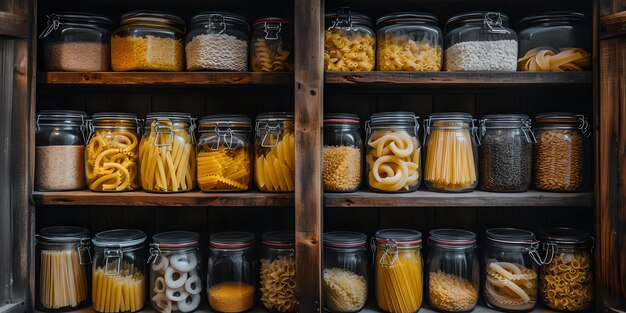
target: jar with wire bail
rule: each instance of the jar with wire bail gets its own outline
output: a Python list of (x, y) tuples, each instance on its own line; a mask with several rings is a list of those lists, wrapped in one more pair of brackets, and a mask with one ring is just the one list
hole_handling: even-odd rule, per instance
[(280, 231), (273, 231), (262, 234), (263, 257), (260, 261), (260, 280), (259, 278), (261, 297), (261, 302), (266, 309), (272, 312), (296, 312), (298, 307), (297, 302), (297, 288), (295, 254), (295, 237), (294, 232)]
[(358, 116), (354, 114), (340, 113), (324, 114), (324, 136), (323, 159), (323, 187), (325, 192), (353, 192), (357, 191), (361, 182), (362, 168), (362, 141), (360, 133), (360, 121)]
[(271, 17), (260, 19), (254, 22), (251, 43), (250, 56), (251, 70), (254, 72), (288, 72), (293, 71), (294, 63), (293, 49), (294, 47), (294, 36), (293, 23), (289, 20)]
[(255, 128), (256, 132), (255, 137), (255, 163), (254, 172), (255, 182), (258, 189), (264, 192), (290, 192), (294, 191), (295, 183), (295, 146), (294, 117), (293, 113), (279, 112), (274, 113), (265, 113), (257, 116)]
[(194, 311), (199, 307), (203, 288), (200, 271), (202, 262), (199, 249), (199, 235), (193, 232), (181, 231), (172, 231), (155, 234), (152, 238), (153, 243), (150, 244), (150, 256), (148, 262), (150, 269), (150, 293), (151, 305), (159, 313), (177, 312), (185, 313)]
[(372, 23), (369, 17), (359, 13), (353, 12), (347, 7), (343, 7), (334, 12), (325, 14), (325, 21), (326, 27), (324, 41), (324, 69), (327, 71), (370, 71), (374, 70), (375, 62), (375, 34), (372, 28)]

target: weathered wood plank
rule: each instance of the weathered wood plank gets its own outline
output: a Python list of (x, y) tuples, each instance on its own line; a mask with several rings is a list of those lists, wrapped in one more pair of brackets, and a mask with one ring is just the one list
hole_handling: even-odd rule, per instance
[(24, 16), (16, 14), (5, 12), (0, 11), (0, 35), (4, 36), (8, 36), (20, 38), (26, 38), (28, 35), (29, 26), (28, 28), (28, 19)]
[(40, 72), (38, 76), (38, 83), (44, 85), (48, 84), (55, 85), (98, 85), (121, 86), (226, 86), (251, 85), (288, 85), (293, 83), (293, 73), (263, 73), (241, 72)]

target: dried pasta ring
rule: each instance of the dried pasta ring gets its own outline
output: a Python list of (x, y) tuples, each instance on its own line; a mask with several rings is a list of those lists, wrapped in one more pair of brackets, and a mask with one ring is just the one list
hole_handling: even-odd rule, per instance
[[(171, 288), (167, 288), (165, 295), (166, 295), (168, 299), (175, 302), (179, 302), (184, 300), (190, 295), (182, 288), (177, 288), (173, 289)], [(180, 309), (180, 302), (179, 304), (178, 303)]]
[(164, 275), (166, 269), (169, 265), (169, 260), (167, 257), (163, 256), (159, 256), (155, 262), (153, 263), (151, 267), (153, 271), (158, 272), (162, 275)]
[[(165, 272), (165, 282), (168, 289), (174, 289), (183, 287), (189, 275), (185, 272), (180, 272), (176, 271), (173, 267), (168, 267)], [(175, 274), (178, 274), (178, 278), (176, 280), (174, 277)]]
[(194, 294), (196, 295), (189, 295), (184, 299), (181, 301), (177, 302), (177, 304), (179, 311), (185, 313), (190, 312), (194, 310), (199, 306), (201, 298), (199, 294)]
[(166, 287), (165, 281), (163, 277), (158, 277), (155, 281), (153, 291), (158, 294), (162, 294), (165, 293)]
[(200, 277), (196, 275), (192, 276), (190, 276), (185, 283), (184, 289), (190, 294), (193, 295), (199, 294), (201, 292), (202, 288)]
[(171, 257), (169, 261), (171, 266), (175, 269), (180, 272), (189, 272), (196, 268), (197, 264), (197, 258), (192, 254), (176, 254)]
[(155, 295), (152, 299), (156, 306), (161, 312), (170, 311), (171, 311), (171, 304), (172, 302), (167, 298), (165, 294), (161, 293)]

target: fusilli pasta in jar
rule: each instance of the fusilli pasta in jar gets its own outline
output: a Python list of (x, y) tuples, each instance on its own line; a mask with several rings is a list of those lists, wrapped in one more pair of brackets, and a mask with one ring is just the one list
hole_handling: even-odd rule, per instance
[(252, 71), (257, 72), (278, 72), (293, 71), (294, 62), (293, 51), (293, 25), (291, 21), (278, 18), (265, 18), (255, 21), (253, 28), (254, 28), (251, 43), (250, 53), (251, 67)]

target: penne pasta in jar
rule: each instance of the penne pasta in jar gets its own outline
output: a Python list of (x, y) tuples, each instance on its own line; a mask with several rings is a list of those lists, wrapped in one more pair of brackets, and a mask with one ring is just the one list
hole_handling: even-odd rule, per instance
[(290, 192), (294, 191), (295, 185), (295, 148), (294, 117), (293, 113), (266, 113), (258, 116), (256, 122), (255, 153), (255, 180), (258, 190), (266, 192)]
[(354, 12), (351, 12), (349, 8), (341, 8), (335, 13), (327, 13), (325, 17), (327, 29), (325, 32), (324, 45), (324, 69), (327, 71), (370, 71), (374, 70), (375, 60), (375, 35), (371, 28), (372, 23), (368, 16)]

